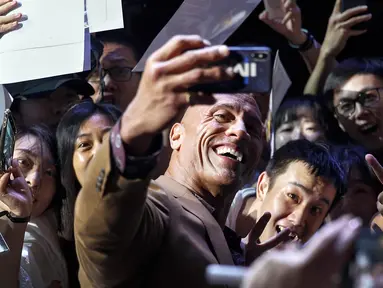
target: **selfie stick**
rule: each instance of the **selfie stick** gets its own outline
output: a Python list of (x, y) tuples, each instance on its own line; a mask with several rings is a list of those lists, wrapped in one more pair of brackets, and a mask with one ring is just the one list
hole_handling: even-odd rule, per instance
[(206, 270), (206, 276), (207, 282), (211, 285), (226, 285), (234, 287), (239, 287), (243, 280), (245, 274), (248, 269), (243, 267), (232, 266), (222, 265), (217, 265), (213, 264), (208, 266)]

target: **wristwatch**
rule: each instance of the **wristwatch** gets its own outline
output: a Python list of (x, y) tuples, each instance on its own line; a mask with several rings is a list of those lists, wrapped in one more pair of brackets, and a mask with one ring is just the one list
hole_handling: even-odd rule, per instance
[(307, 38), (305, 42), (300, 45), (296, 45), (292, 43), (289, 40), (289, 46), (294, 49), (296, 49), (302, 52), (309, 51), (307, 50), (311, 49), (314, 43), (314, 38), (312, 34), (307, 30), (305, 29), (301, 29), (302, 32), (306, 34)]
[(31, 217), (30, 216), (26, 217), (21, 217), (13, 216), (12, 213), (11, 213), (7, 211), (3, 211), (1, 212), (0, 213), (0, 219), (3, 216), (7, 216), (11, 222), (16, 223), (25, 223), (29, 222)]

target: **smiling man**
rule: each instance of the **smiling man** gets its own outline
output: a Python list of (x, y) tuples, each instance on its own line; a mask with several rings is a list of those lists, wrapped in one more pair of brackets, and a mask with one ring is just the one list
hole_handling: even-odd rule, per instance
[(383, 154), (383, 117), (381, 116), (383, 107), (382, 90), (383, 92), (383, 58), (373, 59), (367, 59), (351, 58), (340, 63), (329, 76), (326, 82), (325, 89), (325, 95), (329, 105), (338, 121), (339, 125), (352, 139), (356, 143), (363, 146), (371, 153), (381, 159)]
[[(261, 154), (263, 129), (260, 112), (254, 97), (244, 94), (190, 95), (186, 88), (197, 84), (231, 79), (232, 75), (218, 67), (202, 68), (207, 64), (226, 58), (229, 52), (227, 47), (206, 47), (207, 43), (197, 36), (180, 36), (172, 39), (149, 58), (136, 96), (123, 115), (121, 120), (112, 130), (108, 141), (104, 141), (88, 167), (87, 179), (77, 199), (75, 217), (75, 230), (76, 248), (81, 269), (79, 278), (82, 287), (153, 287), (182, 288), (209, 287), (205, 279), (205, 270), (208, 264), (220, 264), (233, 265), (234, 261), (223, 231), (228, 210), (235, 193), (250, 178)], [(184, 112), (187, 109), (181, 121), (173, 125), (170, 132), (170, 144), (173, 152), (166, 174), (155, 181), (150, 181), (150, 171), (154, 168), (162, 144), (161, 137), (163, 129), (167, 127)], [(273, 244), (274, 246), (288, 237), (287, 229)]]
[(319, 229), (331, 208), (343, 194), (346, 185), (343, 171), (336, 160), (325, 145), (313, 143), (307, 140), (296, 140), (288, 143), (275, 152), (266, 169), (260, 176), (257, 185), (257, 198), (253, 204), (258, 219), (265, 212), (271, 212), (271, 218), (260, 238), (261, 243), (276, 235), (285, 228), (291, 228), (291, 239), (305, 243)]

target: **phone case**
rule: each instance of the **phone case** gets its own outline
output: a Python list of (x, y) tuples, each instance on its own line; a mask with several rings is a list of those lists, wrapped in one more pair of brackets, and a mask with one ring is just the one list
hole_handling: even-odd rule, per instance
[[(0, 149), (1, 153), (0, 160), (0, 173), (3, 173), (8, 170), (11, 164), (9, 160), (11, 161), (14, 150), (15, 136), (16, 132), (16, 128), (14, 120), (11, 111), (7, 108), (4, 113), (4, 115), (3, 122), (1, 127), (0, 142)], [(5, 144), (8, 122), (11, 126), (12, 132), (12, 136), (11, 142), (12, 140), (12, 144), (10, 147), (10, 151), (8, 151), (9, 156), (11, 154), (10, 159), (7, 159), (6, 155), (4, 155)]]

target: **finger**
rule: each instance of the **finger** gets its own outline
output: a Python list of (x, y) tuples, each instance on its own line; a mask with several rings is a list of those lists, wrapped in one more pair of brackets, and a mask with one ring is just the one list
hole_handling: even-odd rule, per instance
[(17, 6), (17, 2), (15, 1), (8, 1), (4, 3), (1, 5), (0, 3), (0, 15), (4, 15), (8, 13), (12, 10), (16, 8)]
[(289, 240), (290, 240), (290, 235), (289, 237), (291, 230), (288, 228), (285, 229), (270, 239), (260, 244), (264, 251), (269, 250), (275, 247), (281, 243), (286, 242)]
[(348, 32), (349, 36), (358, 36), (366, 33), (368, 31), (366, 30), (351, 30), (349, 31)]
[(229, 73), (222, 67), (214, 67), (210, 68), (197, 68), (181, 74), (176, 75), (172, 75), (169, 79), (169, 85), (171, 85), (170, 89), (173, 89), (173, 91), (184, 92), (188, 91), (189, 88), (195, 85), (199, 84), (203, 84), (212, 83), (231, 80), (233, 76)]
[(16, 21), (14, 22), (13, 22), (6, 24), (0, 24), (0, 34), (6, 33), (17, 29), (19, 27), (19, 23)]
[(338, 22), (342, 22), (347, 20), (355, 16), (359, 15), (368, 11), (368, 7), (366, 6), (359, 6), (352, 8), (348, 9), (341, 14), (339, 15)]
[(367, 154), (365, 157), (365, 159), (381, 183), (383, 184), (383, 168), (380, 164), (378, 160), (372, 155), (371, 154)]
[(8, 24), (8, 23), (21, 20), (22, 16), (22, 14), (21, 13), (17, 13), (15, 14), (9, 15), (0, 17), (0, 25), (3, 24)]
[(20, 168), (17, 160), (15, 159), (12, 160), (12, 165), (11, 172), (15, 180), (16, 179), (20, 177), (22, 177), (24, 180), (24, 176)]
[(261, 14), (260, 12), (259, 18), (260, 20), (265, 22), (269, 20), (268, 15), (268, 13), (265, 9)]
[(354, 17), (342, 23), (341, 23), (340, 27), (348, 29), (352, 28), (354, 26), (359, 23), (366, 22), (370, 20), (372, 16), (372, 14), (365, 14), (367, 15), (363, 15), (355, 17)]
[(10, 177), (10, 173), (7, 173), (3, 174), (0, 178), (0, 194), (6, 194), (7, 192), (7, 186), (9, 182)]
[(149, 57), (151, 61), (166, 61), (172, 59), (172, 58), (181, 54), (188, 50), (198, 49), (211, 45), (208, 41), (203, 39), (197, 35), (178, 35), (180, 36), (175, 36), (169, 40), (166, 44), (153, 53), (151, 57)]
[(256, 223), (252, 229), (249, 234), (249, 243), (253, 243), (257, 241), (263, 232), (264, 230), (271, 218), (271, 213), (267, 212), (265, 212)]
[(288, 0), (284, 2), (284, 7), (285, 11), (293, 10), (297, 10), (298, 7), (295, 1), (293, 0)]
[(286, 13), (282, 21), (282, 24), (285, 25), (288, 21), (292, 19), (293, 15), (293, 13), (294, 12), (290, 11)]
[(334, 15), (340, 13), (341, 13), (342, 1), (343, 0), (336, 0), (332, 14)]
[(196, 68), (210, 64), (216, 62), (225, 58), (230, 54), (230, 52), (227, 46), (221, 45), (223, 46), (215, 46), (197, 50), (189, 51), (178, 57), (176, 57), (168, 61), (162, 68), (161, 74), (177, 74), (185, 72), (190, 70)]

